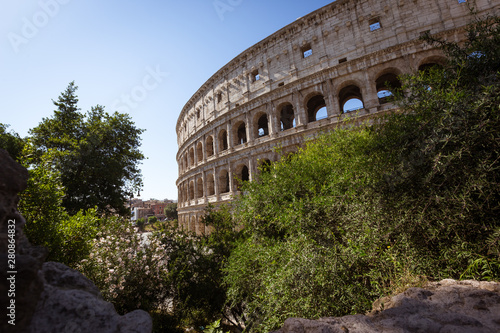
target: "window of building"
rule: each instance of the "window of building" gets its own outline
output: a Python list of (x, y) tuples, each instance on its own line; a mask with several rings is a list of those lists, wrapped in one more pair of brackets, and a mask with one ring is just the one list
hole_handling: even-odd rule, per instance
[(463, 3), (467, 2), (467, 0), (458, 0), (458, 3)]
[(369, 21), (370, 31), (374, 31), (379, 29), (381, 28), (381, 24), (379, 18), (374, 18)]
[(308, 44), (301, 48), (301, 49), (303, 56), (303, 58), (306, 58), (312, 55), (312, 49), (310, 44)]
[(217, 103), (220, 103), (222, 99), (222, 93), (217, 93), (216, 97), (217, 101)]
[(260, 78), (260, 76), (258, 70), (254, 70), (251, 74), (251, 78), (252, 82), (255, 82), (259, 80)]

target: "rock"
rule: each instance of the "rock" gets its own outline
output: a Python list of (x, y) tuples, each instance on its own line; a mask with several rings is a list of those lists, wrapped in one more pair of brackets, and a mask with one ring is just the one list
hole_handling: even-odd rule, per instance
[[(148, 313), (139, 309), (123, 316), (117, 314), (112, 304), (105, 302), (96, 286), (80, 273), (60, 263), (45, 262), (46, 250), (40, 247), (32, 246), (23, 233), (24, 219), (17, 210), (18, 193), (27, 187), (28, 171), (12, 160), (4, 150), (0, 149), (0, 306), (3, 319), (10, 314), (7, 318), (0, 321), (0, 332), (29, 332), (33, 333), (52, 332), (70, 333), (87, 332), (99, 333), (103, 332), (144, 333), (152, 331), (152, 320)], [(13, 310), (7, 309), (11, 304), (15, 304)]]
[(287, 319), (282, 328), (275, 333), (371, 333), (375, 332), (394, 333), (420, 332), (431, 333), (489, 333), (500, 332), (500, 283), (492, 282), (466, 281), (458, 281), (447, 279), (439, 282), (431, 283), (424, 288), (411, 288), (402, 293), (395, 296), (382, 298), (374, 303), (374, 309), (368, 315), (354, 315), (337, 318), (324, 318), (317, 320), (312, 320), (293, 318)]

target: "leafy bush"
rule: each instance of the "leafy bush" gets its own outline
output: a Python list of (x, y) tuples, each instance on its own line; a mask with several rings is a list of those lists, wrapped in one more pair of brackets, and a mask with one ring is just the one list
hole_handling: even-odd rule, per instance
[(468, 41), (461, 46), (428, 38), (428, 42), (440, 44), (450, 60), (444, 68), (402, 77), (402, 88), (396, 99), (403, 112), (388, 116), (380, 125), (335, 130), (307, 144), (306, 148), (271, 165), (257, 181), (244, 185), (243, 194), (235, 203), (237, 222), (244, 226), (244, 238), (232, 252), (224, 269), (229, 305), (243, 307), (247, 330), (262, 332), (277, 329), (287, 317), (314, 318), (364, 312), (375, 298), (430, 279), (470, 277), (488, 279), (500, 279), (499, 235), (500, 219), (500, 77), (500, 18), (492, 18), (471, 24), (468, 31)]
[(160, 237), (154, 234), (147, 238), (143, 238), (141, 234), (136, 234), (132, 229), (128, 227), (128, 223), (118, 219), (110, 219), (101, 231), (97, 234), (97, 238), (93, 241), (90, 255), (78, 265), (78, 270), (94, 282), (106, 300), (112, 302), (119, 313), (123, 314), (140, 308), (148, 311), (152, 311), (162, 307), (169, 296), (169, 287), (166, 283), (168, 257), (165, 251), (165, 246), (161, 244)]

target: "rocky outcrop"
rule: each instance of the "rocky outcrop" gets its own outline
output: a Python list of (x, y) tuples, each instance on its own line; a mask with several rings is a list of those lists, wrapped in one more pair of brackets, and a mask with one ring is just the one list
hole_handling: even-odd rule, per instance
[(385, 297), (375, 302), (372, 311), (366, 315), (352, 315), (336, 318), (324, 318), (317, 320), (312, 320), (293, 318), (286, 320), (283, 327), (274, 333), (372, 333), (376, 332), (391, 333), (423, 332), (428, 333), (491, 333), (500, 332), (500, 283), (471, 281), (457, 281), (449, 279), (430, 284), (424, 288), (411, 288), (402, 293), (392, 297)]
[(152, 331), (152, 320), (148, 313), (141, 310), (137, 310), (123, 316), (117, 314), (112, 304), (104, 301), (95, 285), (81, 274), (59, 263), (45, 262), (46, 252), (43, 248), (32, 246), (23, 234), (24, 219), (17, 210), (18, 193), (27, 187), (28, 171), (12, 160), (4, 150), (0, 149), (0, 305), (1, 311), (0, 332), (28, 332), (32, 333), (53, 332), (69, 333), (90, 332), (96, 333), (105, 332), (114, 332), (139, 333)]

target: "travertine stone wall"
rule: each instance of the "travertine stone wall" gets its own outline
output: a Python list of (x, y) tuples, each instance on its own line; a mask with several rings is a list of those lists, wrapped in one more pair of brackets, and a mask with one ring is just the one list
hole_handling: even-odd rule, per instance
[[(238, 193), (238, 179), (248, 180), (254, 179), (260, 164), (279, 159), (280, 155), (292, 152), (308, 137), (339, 125), (344, 118), (354, 116), (362, 122), (394, 108), (384, 97), (390, 89), (386, 83), (397, 87), (399, 74), (413, 72), (432, 64), (442, 64), (445, 60), (440, 52), (419, 41), (419, 36), (426, 31), (449, 40), (459, 41), (463, 35), (463, 28), (470, 20), (469, 5), (474, 5), (480, 15), (499, 14), (500, 4), (494, 0), (338, 0), (305, 16), (286, 26), (243, 52), (218, 71), (194, 94), (181, 111), (176, 127), (179, 149), (177, 155), (179, 174), (177, 182), (179, 221), (182, 228), (200, 233), (208, 231), (199, 221), (207, 204), (228, 201)], [(279, 154), (272, 148), (282, 147)]]

